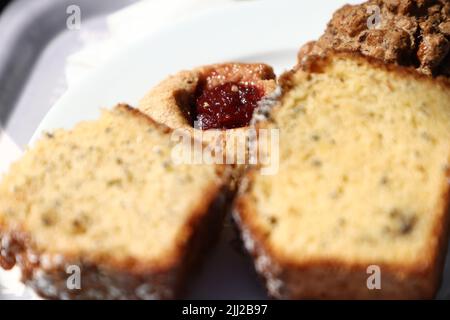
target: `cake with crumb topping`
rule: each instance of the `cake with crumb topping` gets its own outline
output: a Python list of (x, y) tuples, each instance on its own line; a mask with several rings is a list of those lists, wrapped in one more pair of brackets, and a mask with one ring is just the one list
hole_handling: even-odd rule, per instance
[(303, 63), (309, 56), (322, 55), (329, 49), (340, 50), (347, 50), (360, 53), (382, 61), (415, 68), (421, 73), (428, 75), (450, 77), (450, 0), (370, 0), (359, 4), (351, 5), (347, 4), (335, 12), (324, 33), (318, 40), (305, 44), (298, 53), (299, 63)]

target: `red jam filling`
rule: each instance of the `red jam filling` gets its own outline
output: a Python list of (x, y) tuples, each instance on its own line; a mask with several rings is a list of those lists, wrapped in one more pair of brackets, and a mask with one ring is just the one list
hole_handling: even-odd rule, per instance
[(264, 95), (264, 91), (254, 85), (230, 82), (212, 88), (203, 90), (196, 100), (195, 104), (197, 117), (197, 126), (201, 129), (205, 130), (212, 129), (230, 129), (248, 126), (252, 117), (255, 108)]

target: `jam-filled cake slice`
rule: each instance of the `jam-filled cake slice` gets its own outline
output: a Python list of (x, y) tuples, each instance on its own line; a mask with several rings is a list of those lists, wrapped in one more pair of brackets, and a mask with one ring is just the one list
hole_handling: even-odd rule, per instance
[(249, 128), (255, 110), (278, 93), (276, 79), (272, 68), (264, 64), (226, 63), (200, 67), (192, 70), (182, 71), (165, 79), (148, 93), (141, 101), (138, 106), (140, 110), (154, 119), (174, 129), (181, 129), (191, 135), (200, 136), (204, 144), (220, 151), (220, 157), (215, 157), (224, 163), (241, 165), (248, 164), (250, 157), (248, 153), (250, 137)]
[(165, 79), (148, 93), (141, 101), (138, 106), (140, 110), (156, 120), (174, 129), (190, 128), (202, 130), (217, 129), (225, 130), (245, 127), (249, 125), (254, 111), (261, 99), (276, 90), (276, 77), (271, 67), (263, 64), (226, 63), (200, 67), (187, 71), (182, 71)]

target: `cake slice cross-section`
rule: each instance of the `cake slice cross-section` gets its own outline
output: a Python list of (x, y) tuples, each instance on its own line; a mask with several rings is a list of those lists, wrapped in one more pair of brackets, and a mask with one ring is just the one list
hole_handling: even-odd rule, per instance
[(119, 105), (112, 110), (104, 111), (99, 120), (83, 122), (70, 130), (59, 130), (47, 134), (26, 152), (22, 159), (15, 163), (0, 183), (0, 263), (6, 270), (16, 265), (21, 269), (23, 281), (44, 297), (54, 299), (168, 299), (180, 296), (187, 276), (217, 233), (224, 215), (229, 177), (228, 169), (223, 166), (199, 164), (176, 164), (171, 153), (175, 145), (168, 128), (155, 122), (140, 112), (125, 105)]
[(349, 53), (332, 52), (325, 57), (313, 59), (304, 67), (285, 74), (280, 82), (283, 88), (282, 96), (265, 127), (280, 130), (279, 171), (272, 175), (261, 175), (257, 169), (251, 170), (245, 177), (235, 206), (234, 215), (241, 229), (245, 246), (253, 256), (256, 269), (264, 277), (269, 293), (274, 297), (284, 299), (405, 299), (432, 298), (439, 286), (447, 243), (450, 164), (450, 86), (446, 80), (426, 78), (413, 70), (390, 65)]

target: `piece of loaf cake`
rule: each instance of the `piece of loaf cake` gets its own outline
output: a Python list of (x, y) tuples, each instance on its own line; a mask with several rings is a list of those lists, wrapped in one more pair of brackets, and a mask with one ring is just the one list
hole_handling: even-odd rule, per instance
[[(169, 129), (128, 106), (120, 105), (110, 111), (104, 111), (100, 120), (80, 123), (71, 131), (59, 130), (47, 134), (12, 167), (0, 184), (0, 263), (6, 270), (17, 264), (21, 269), (24, 282), (44, 297), (68, 299), (169, 299), (180, 295), (185, 276), (215, 235), (223, 217), (229, 172), (224, 166), (175, 164), (171, 155), (174, 146)], [(80, 273), (81, 289), (66, 286), (69, 278), (77, 269)]]
[(287, 299), (309, 298), (316, 299), (367, 299), (432, 298), (438, 288), (447, 244), (450, 162), (450, 84), (444, 80), (428, 78), (411, 70), (346, 53), (334, 53), (325, 57), (312, 59), (304, 70), (295, 70), (283, 76), (281, 83), (283, 90), (282, 96), (265, 127), (280, 130), (280, 160), (278, 173), (273, 175), (261, 175), (256, 168), (245, 176), (233, 214), (241, 228), (244, 245), (253, 256), (256, 269), (264, 278), (269, 292), (273, 297)]
[(247, 154), (241, 157), (239, 148), (247, 150), (248, 133), (247, 129), (251, 121), (255, 109), (259, 106), (260, 102), (276, 93), (277, 86), (276, 77), (271, 67), (265, 64), (229, 63), (223, 63), (199, 67), (192, 70), (181, 71), (169, 77), (150, 90), (138, 105), (138, 109), (149, 116), (175, 130), (182, 130), (197, 137), (210, 146), (215, 147), (223, 151), (223, 162), (230, 164), (248, 164)]

